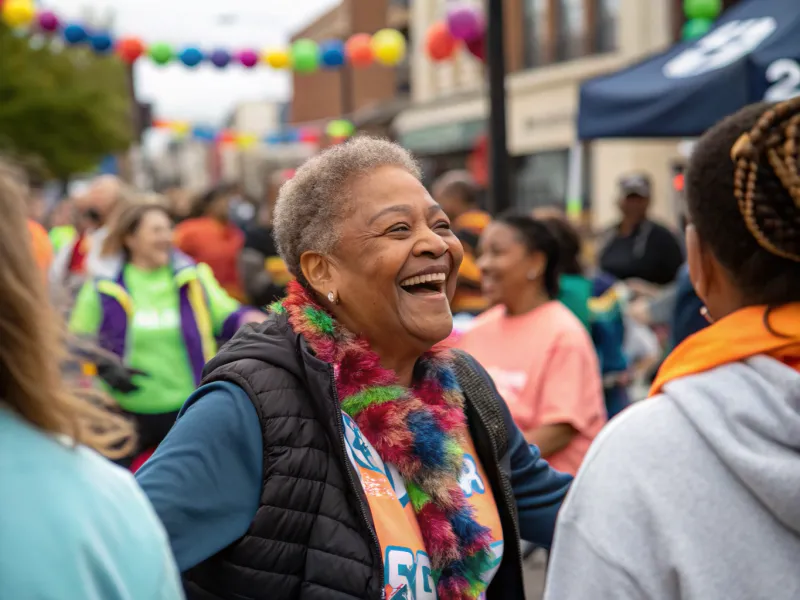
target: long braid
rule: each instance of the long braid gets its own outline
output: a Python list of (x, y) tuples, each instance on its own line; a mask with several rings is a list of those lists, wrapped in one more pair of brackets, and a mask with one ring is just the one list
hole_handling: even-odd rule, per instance
[(731, 156), (736, 166), (734, 177), (734, 192), (740, 211), (748, 230), (762, 248), (777, 256), (800, 263), (800, 182), (798, 144), (800, 137), (800, 97), (770, 107), (764, 112), (750, 131), (742, 135), (732, 147)]

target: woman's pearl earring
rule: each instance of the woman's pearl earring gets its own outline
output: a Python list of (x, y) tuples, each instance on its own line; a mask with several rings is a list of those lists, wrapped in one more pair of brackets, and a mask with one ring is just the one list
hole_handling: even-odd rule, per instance
[(328, 300), (333, 304), (338, 304), (338, 297), (336, 293), (332, 291), (330, 291), (327, 296)]

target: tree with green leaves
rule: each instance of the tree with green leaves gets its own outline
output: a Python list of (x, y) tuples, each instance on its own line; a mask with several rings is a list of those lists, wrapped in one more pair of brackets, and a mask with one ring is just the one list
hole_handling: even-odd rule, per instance
[(21, 35), (0, 24), (0, 154), (8, 155), (24, 163), (42, 164), (49, 176), (64, 180), (73, 175), (92, 171), (104, 156), (127, 149), (132, 137), (132, 115), (126, 68), (116, 56), (99, 56), (86, 47), (60, 47), (56, 43)]

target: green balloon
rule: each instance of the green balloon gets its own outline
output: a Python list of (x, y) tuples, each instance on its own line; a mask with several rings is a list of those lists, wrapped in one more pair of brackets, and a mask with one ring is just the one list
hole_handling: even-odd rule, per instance
[(319, 65), (319, 48), (317, 43), (309, 39), (299, 39), (292, 44), (291, 53), (293, 69), (299, 73), (311, 73), (317, 70)]
[(688, 20), (702, 19), (711, 20), (716, 19), (722, 11), (722, 0), (684, 0), (684, 14)]
[(354, 125), (350, 121), (344, 120), (335, 120), (330, 122), (326, 128), (327, 135), (332, 138), (344, 138), (349, 137), (354, 133), (355, 129)]
[(697, 39), (705, 35), (713, 26), (714, 22), (709, 19), (693, 19), (686, 22), (682, 30), (682, 39), (688, 41)]
[(149, 49), (148, 53), (153, 62), (159, 65), (165, 65), (173, 59), (174, 55), (174, 51), (170, 45), (165, 43), (154, 43)]

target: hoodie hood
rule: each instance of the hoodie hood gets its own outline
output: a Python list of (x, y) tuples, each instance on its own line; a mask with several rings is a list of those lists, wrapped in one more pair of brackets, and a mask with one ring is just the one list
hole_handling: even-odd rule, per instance
[(778, 521), (796, 534), (800, 534), (800, 503), (797, 499), (797, 491), (800, 480), (800, 373), (778, 361), (765, 356), (756, 356), (745, 361), (728, 364), (704, 373), (675, 380), (665, 385), (663, 392), (678, 408), (705, 441), (720, 461)]

